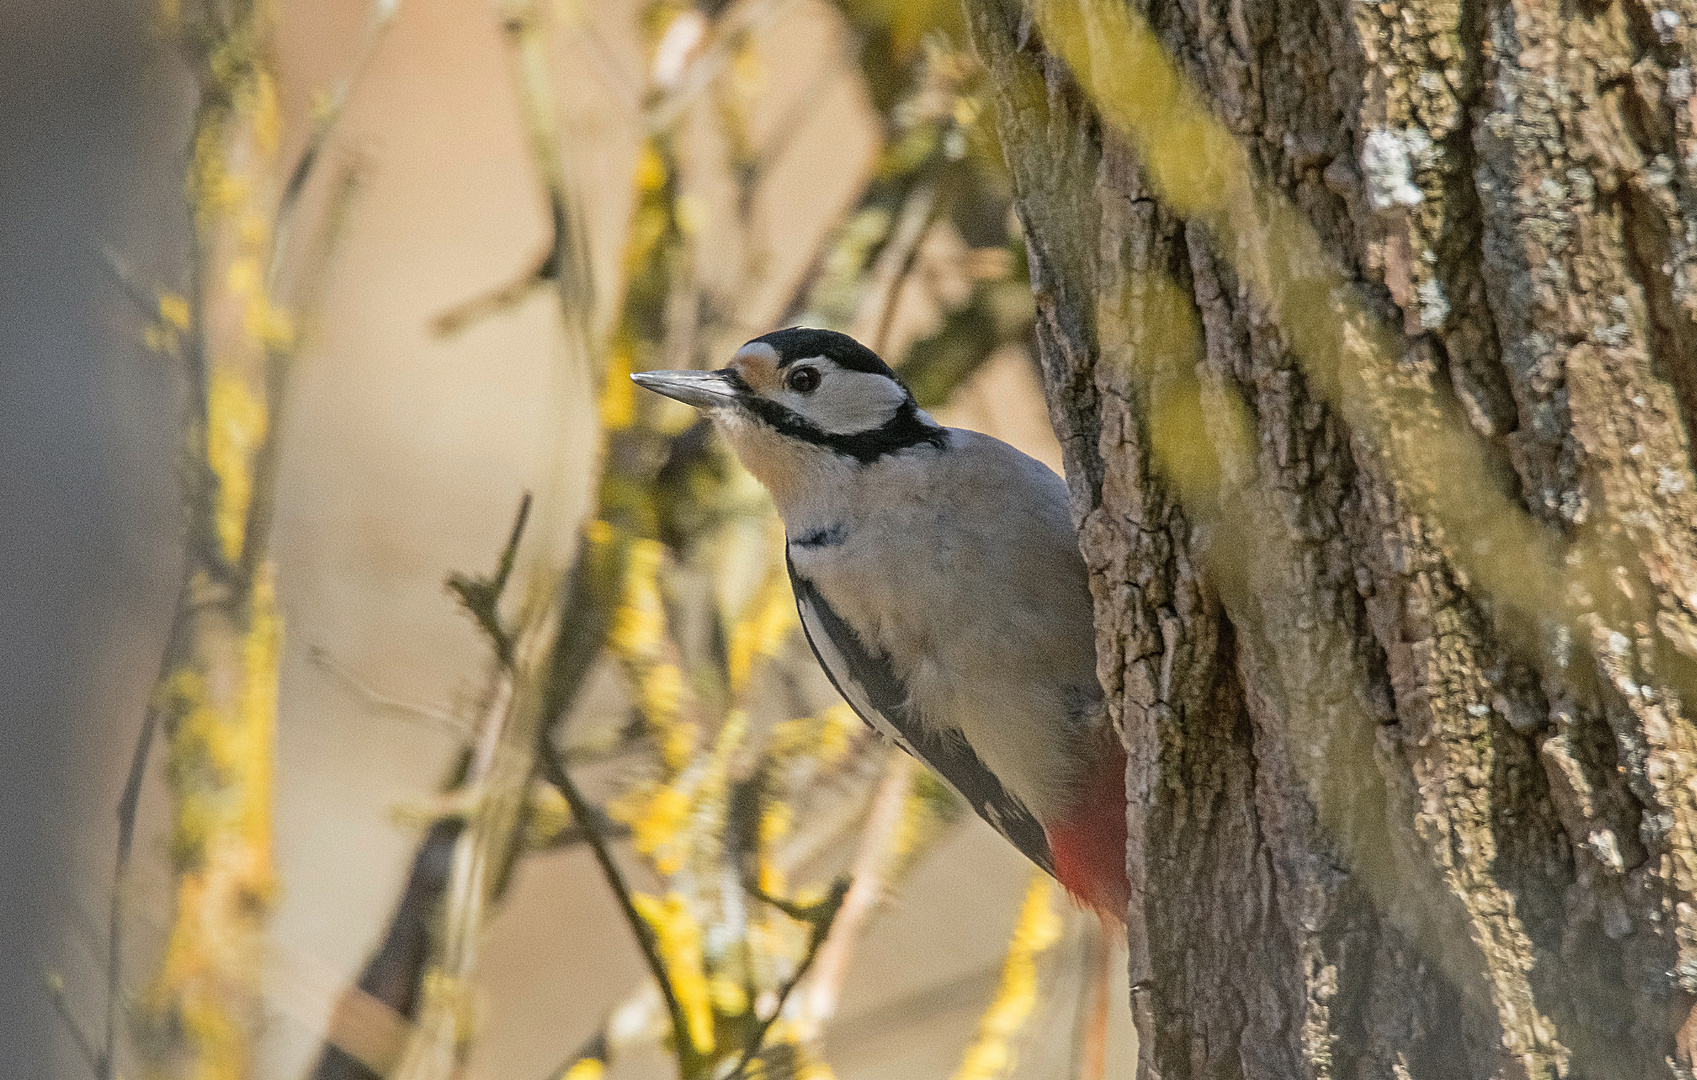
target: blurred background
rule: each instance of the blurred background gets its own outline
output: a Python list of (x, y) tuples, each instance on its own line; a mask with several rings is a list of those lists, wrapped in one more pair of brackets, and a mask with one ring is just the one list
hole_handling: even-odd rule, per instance
[[(521, 571), (540, 581), (580, 550), (575, 528), (596, 507), (604, 402), (562, 323), (559, 290), (525, 276), (545, 259), (553, 226), (524, 116), (534, 107), (508, 10), (487, 0), (408, 0), (399, 7), (301, 0), (277, 6), (270, 36), (283, 163), (293, 162), (350, 70), (360, 73), (302, 196), (302, 219), (341, 219), (330, 257), (296, 272), (300, 340), (274, 421), (280, 444), (272, 551), (284, 628), (273, 773), (275, 890), (264, 952), (254, 1075), (297, 1078), (315, 1070), (335, 1003), (383, 941), (429, 823), (456, 812), (444, 787), (491, 686), (490, 644), (443, 583), (494, 566), (523, 492), (536, 493)], [(84, 1078), (91, 1070), (52, 997), (96, 1044), (102, 1041), (117, 804), (169, 630), (183, 556), (176, 471), (183, 393), (171, 359), (150, 335), (171, 321), (135, 302), (186, 290), (191, 261), (184, 178), (201, 84), (179, 43), (190, 15), (122, 1), (8, 5), (0, 62), (0, 539), (4, 560), (0, 849), (0, 1073)], [(1029, 295), (992, 138), (976, 121), (975, 72), (951, 6), (793, 1), (724, 5), (542, 4), (531, 10), (548, 73), (546, 111), (566, 168), (594, 299), (589, 340), (605, 366), (718, 366), (739, 341), (792, 321), (834, 325), (879, 346), (947, 422), (992, 433), (1060, 468), (1029, 349)], [(943, 811), (910, 868), (893, 877), (853, 951), (821, 1056), (842, 1077), (946, 1077), (960, 1064), (998, 990), (1030, 874), (1022, 859), (971, 814)], [(491, 912), (472, 977), (470, 1077), (552, 1076), (646, 978), (641, 954), (589, 850), (557, 839), (522, 855)], [(752, 604), (768, 571), (769, 514), (743, 481), (714, 474), (709, 524), (664, 517), (669, 613), (687, 613), (691, 573)], [(1078, 1076), (1101, 933), (1057, 897), (1064, 933), (1039, 959), (1038, 1007), (1014, 1030), (1015, 1064), (983, 1075)], [(124, 1015), (154, 979), (173, 922), (172, 807), (156, 746), (141, 796), (134, 860), (120, 886)], [(745, 698), (757, 726), (829, 709), (833, 700), (793, 632), (782, 626)], [(852, 827), (883, 765), (878, 748), (857, 736), (850, 757), (796, 813), (843, 817)], [(635, 707), (619, 663), (600, 663), (573, 708), (576, 730), (618, 729)], [(642, 416), (673, 464), (725, 467), (678, 415)], [(666, 244), (660, 335), (633, 340), (633, 284)], [(1110, 992), (1107, 1074), (1126, 1071), (1134, 1051), (1122, 997)], [(654, 780), (617, 757), (587, 780), (604, 801)], [(614, 1075), (671, 1075), (658, 1040), (610, 1063)], [(620, 842), (639, 887), (661, 892), (665, 873)], [(117, 1071), (146, 1072), (123, 1019)], [(795, 865), (822, 885), (840, 867), (825, 858)], [(638, 239), (656, 199), (666, 203), (648, 248)]]

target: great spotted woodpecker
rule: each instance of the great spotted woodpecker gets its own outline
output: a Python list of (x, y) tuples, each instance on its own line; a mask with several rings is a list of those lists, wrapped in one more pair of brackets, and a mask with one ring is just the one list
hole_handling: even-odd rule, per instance
[(1124, 920), (1127, 905), (1125, 753), (1106, 722), (1095, 662), (1091, 599), (1062, 480), (1047, 467), (991, 436), (936, 424), (882, 358), (850, 337), (830, 331), (791, 327), (749, 341), (718, 371), (651, 371), (632, 375), (643, 386), (701, 409), (712, 419), (744, 465), (769, 491), (785, 525), (790, 578), (807, 639), (832, 683), (864, 720), (951, 784), (979, 815), (1080, 900), (1113, 921)]

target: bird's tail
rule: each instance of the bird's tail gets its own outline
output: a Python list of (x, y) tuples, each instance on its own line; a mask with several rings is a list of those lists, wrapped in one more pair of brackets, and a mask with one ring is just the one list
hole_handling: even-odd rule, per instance
[(1110, 736), (1088, 783), (1084, 787), (1072, 812), (1058, 821), (1045, 823), (1045, 830), (1052, 854), (1056, 878), (1078, 902), (1096, 911), (1108, 927), (1124, 926), (1130, 894), (1126, 863), (1128, 829), (1125, 787), (1126, 755), (1117, 738)]

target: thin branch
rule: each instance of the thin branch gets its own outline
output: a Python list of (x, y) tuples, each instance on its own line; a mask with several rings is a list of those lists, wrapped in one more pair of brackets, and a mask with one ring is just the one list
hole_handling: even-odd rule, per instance
[(535, 0), (507, 16), (504, 25), (531, 156), (543, 189), (550, 217), (551, 237), (547, 255), (535, 273), (538, 279), (553, 279), (559, 295), (560, 308), (570, 347), (587, 373), (595, 370), (592, 336), (595, 306), (595, 289), (580, 189), (572, 178), (571, 163), (559, 136), (547, 42), (540, 26), (542, 15)]
[[(230, 569), (216, 527), (217, 478), (210, 465), (209, 444), (209, 409), (211, 369), (211, 349), (207, 334), (207, 241), (197, 217), (199, 212), (193, 205), (189, 206), (191, 235), (187, 297), (189, 316), (185, 335), (184, 366), (188, 398), (179, 461), (184, 502), (187, 506), (187, 543), (197, 567), (212, 577), (227, 581)], [(200, 131), (207, 122), (202, 115), (195, 116), (195, 131)]]
[(806, 89), (792, 100), (788, 109), (772, 126), (761, 146), (757, 150), (753, 172), (748, 181), (750, 186), (756, 186), (774, 168), (785, 152), (827, 99), (830, 87), (849, 70), (841, 51), (833, 53), (831, 59), (816, 75)]
[[(157, 703), (150, 703), (145, 713), (118, 808), (119, 835), (109, 914), (104, 1048), (95, 1074), (101, 1080), (114, 1080), (119, 1004), (122, 974), (123, 910), (123, 888), (133, 848), (133, 839), (141, 789), (152, 744), (156, 737), (161, 710)], [(173, 651), (168, 649), (164, 670), (169, 670), (175, 663)]]
[[(540, 850), (558, 850), (569, 849), (589, 842), (590, 830), (575, 823), (567, 826), (541, 846)], [(633, 834), (630, 826), (611, 820), (602, 811), (603, 821), (596, 827), (604, 839), (611, 840), (626, 840)]]
[(296, 351), (301, 347), (302, 339), (310, 336), (326, 294), (333, 261), (346, 230), (352, 205), (368, 170), (364, 155), (353, 153), (338, 165), (313, 241), (307, 253), (302, 273), (297, 279), (295, 296), (291, 305), (297, 334)]
[(796, 0), (742, 0), (718, 16), (711, 26), (711, 36), (696, 58), (667, 91), (654, 97), (643, 111), (647, 134), (663, 132), (707, 89), (727, 66), (740, 38), (756, 32), (792, 7)]
[(403, 701), (386, 695), (364, 682), (341, 662), (323, 645), (315, 644), (308, 647), (308, 661), (330, 676), (376, 711), (424, 723), (436, 729), (461, 737), (470, 737), (474, 726), (471, 720), (444, 709)]
[(604, 1069), (611, 1055), (608, 1036), (608, 1022), (604, 1021), (592, 1036), (583, 1043), (574, 1055), (548, 1072), (548, 1080), (564, 1080), (577, 1065), (586, 1061), (597, 1062)]
[[(686, 1016), (675, 992), (653, 928), (636, 909), (631, 890), (608, 845), (606, 838), (598, 827), (599, 814), (573, 783), (556, 750), (549, 741), (543, 739), (539, 758), (543, 774), (564, 795), (576, 821), (580, 824), (619, 906), (634, 935), (665, 1002), (672, 1025), (680, 1059), (686, 1060), (695, 1054)], [(685, 1069), (685, 1075), (691, 1075), (693, 1071)]]
[(893, 1000), (883, 1002), (859, 1013), (845, 1017), (831, 1026), (831, 1047), (835, 1053), (845, 1054), (869, 1042), (887, 1040), (891, 1032), (907, 1025), (915, 1026), (943, 1014), (976, 1007), (995, 990), (1002, 964), (999, 957), (953, 977), (918, 989)]
[(533, 503), (532, 494), (527, 490), (523, 495), (507, 542), (500, 555), (495, 573), (489, 577), (477, 577), (456, 573), (450, 575), (446, 584), (491, 640), (492, 646), (503, 667), (510, 669), (513, 665), (513, 637), (501, 622), (498, 606), (514, 567), (516, 552), (524, 531)]
[(123, 789), (116, 810), (118, 833), (111, 895), (108, 908), (108, 930), (106, 968), (105, 1039), (96, 1074), (99, 1080), (114, 1080), (119, 1007), (121, 997), (124, 920), (123, 902), (124, 884), (131, 858), (140, 797), (151, 749), (160, 727), (163, 707), (158, 690), (169, 673), (177, 667), (188, 648), (194, 607), (191, 582), (186, 577), (179, 589), (173, 620), (153, 685), (153, 697), (147, 705)]
[(1072, 1075), (1081, 1080), (1106, 1080), (1107, 1049), (1113, 966), (1107, 941), (1099, 925), (1087, 919), (1083, 931), (1083, 959), (1079, 974), (1080, 990), (1074, 1035)]
[(641, 85), (640, 75), (624, 69), (592, 22), (585, 20), (579, 26), (577, 36), (590, 56), (604, 85), (615, 98), (627, 118), (635, 120), (641, 117), (640, 97), (629, 88)]
[(760, 1023), (741, 1058), (726, 1080), (746, 1076), (748, 1067), (759, 1053), (770, 1030), (780, 1016), (793, 991), (812, 968), (851, 887), (850, 879), (844, 877), (835, 881), (828, 896), (817, 903), (803, 906), (767, 894), (751, 881), (744, 880), (744, 889), (794, 920), (810, 924), (810, 935), (808, 947), (797, 969), (779, 990), (776, 1002), (771, 1011)]
[[(280, 464), (284, 400), (290, 363), (299, 346), (298, 339), (285, 348), (266, 348), (263, 364), (263, 397), (268, 423), (253, 458), (251, 492), (244, 521), (238, 571), (242, 581), (249, 581), (269, 553), (277, 493), (276, 478)], [(348, 165), (340, 170), (311, 259), (307, 279), (310, 283), (294, 316), (297, 335), (314, 320), (323, 277), (328, 275), (328, 264), (346, 222), (358, 178), (358, 165)]]
[(877, 327), (872, 339), (874, 351), (884, 355), (889, 343), (888, 339), (900, 301), (901, 291), (917, 264), (923, 242), (929, 234), (945, 202), (942, 180), (934, 180), (915, 191), (905, 206), (889, 244), (879, 258), (874, 276), (887, 276)]
[(100, 244), (98, 248), (101, 263), (125, 297), (131, 301), (144, 317), (151, 321), (158, 319), (160, 314), (158, 300), (151, 290), (140, 281), (132, 267), (110, 248)]
[(552, 240), (544, 254), (520, 275), (507, 283), (457, 304), (435, 317), (430, 324), (431, 333), (438, 338), (451, 338), (472, 324), (516, 306), (547, 285), (552, 273), (554, 246)]
[(887, 848), (899, 832), (909, 790), (912, 785), (911, 761), (905, 754), (895, 753), (890, 755), (883, 780), (875, 793), (851, 871), (851, 883), (815, 966), (817, 973), (807, 992), (806, 1022), (816, 1030), (824, 1020), (833, 1015), (855, 942), (882, 895), (885, 871), (888, 864)]
[(268, 261), (266, 283), (267, 291), (274, 289), (290, 238), (293, 215), (303, 192), (328, 141), (344, 111), (355, 85), (368, 68), (380, 39), (399, 10), (400, 0), (375, 0), (370, 21), (359, 53), (351, 70), (335, 88), (318, 113), (305, 143), (290, 172), (274, 215), (272, 250)]
[(53, 971), (43, 970), (41, 974), (52, 1006), (67, 1030), (80, 1055), (96, 1077), (101, 1076), (105, 1070), (104, 1059), (96, 1049), (93, 1041), (72, 1012), (66, 996), (62, 977)]
[(658, 1015), (661, 1000), (651, 980), (644, 980), (617, 1006), (610, 1010), (593, 1036), (582, 1044), (576, 1052), (548, 1073), (546, 1080), (563, 1080), (573, 1066), (584, 1060), (598, 1060), (605, 1066), (611, 1064), (617, 1055), (634, 1046), (658, 1041), (664, 1029)]

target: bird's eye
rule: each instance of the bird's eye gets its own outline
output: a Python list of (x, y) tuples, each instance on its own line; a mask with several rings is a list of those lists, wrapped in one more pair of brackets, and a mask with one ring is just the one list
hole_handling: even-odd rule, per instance
[(809, 393), (818, 387), (821, 381), (821, 374), (816, 368), (808, 367), (799, 367), (790, 372), (786, 380), (786, 385), (790, 390), (800, 393)]

